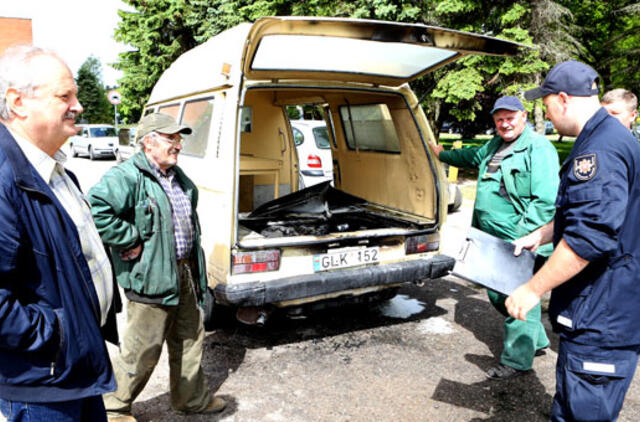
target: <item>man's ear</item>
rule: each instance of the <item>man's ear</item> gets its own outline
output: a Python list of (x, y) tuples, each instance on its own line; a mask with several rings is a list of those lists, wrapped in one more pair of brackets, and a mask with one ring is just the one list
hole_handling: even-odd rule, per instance
[(9, 88), (6, 92), (5, 97), (7, 106), (11, 113), (21, 118), (26, 118), (27, 114), (26, 106), (24, 102), (24, 95), (19, 91), (14, 88)]

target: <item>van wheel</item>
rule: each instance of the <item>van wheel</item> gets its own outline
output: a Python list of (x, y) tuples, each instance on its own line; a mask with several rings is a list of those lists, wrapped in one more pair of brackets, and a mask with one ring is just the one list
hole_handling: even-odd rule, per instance
[(451, 213), (457, 211), (460, 207), (462, 203), (462, 199), (463, 200), (461, 191), (457, 185), (455, 187), (455, 195), (453, 203), (448, 205), (448, 212)]
[(91, 146), (89, 146), (88, 151), (89, 157), (92, 161), (96, 159), (96, 157), (93, 150)]
[(78, 154), (76, 150), (75, 149), (73, 144), (70, 144), (69, 149), (70, 147), (71, 154), (73, 158), (78, 157)]
[(114, 155), (117, 162), (119, 163), (123, 162), (121, 154), (119, 150), (116, 150)]
[(212, 331), (216, 329), (230, 325), (235, 320), (233, 310), (232, 308), (222, 305), (216, 302), (213, 292), (213, 290), (207, 287), (205, 294), (203, 307), (204, 315), (204, 327), (206, 331)]

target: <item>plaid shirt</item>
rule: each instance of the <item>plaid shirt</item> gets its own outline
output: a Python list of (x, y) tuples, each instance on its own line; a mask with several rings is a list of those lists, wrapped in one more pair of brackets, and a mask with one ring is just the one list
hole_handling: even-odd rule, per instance
[(111, 265), (93, 220), (89, 206), (84, 197), (72, 180), (64, 170), (63, 165), (66, 160), (66, 155), (60, 150), (55, 153), (53, 158), (26, 140), (12, 133), (29, 161), (51, 189), (76, 226), (82, 249), (90, 271), (100, 305), (101, 315), (101, 325), (105, 324), (113, 296), (113, 279)]
[(167, 195), (171, 204), (172, 210), (172, 216), (176, 249), (176, 259), (184, 259), (190, 256), (193, 243), (194, 234), (192, 224), (192, 209), (190, 200), (179, 184), (175, 176), (175, 172), (173, 168), (168, 169), (165, 174), (151, 162), (151, 165), (163, 189)]

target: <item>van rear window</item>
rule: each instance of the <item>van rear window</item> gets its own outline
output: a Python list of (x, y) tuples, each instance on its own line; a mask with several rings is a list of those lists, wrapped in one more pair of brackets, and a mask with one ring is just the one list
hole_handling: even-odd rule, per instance
[(355, 105), (341, 106), (339, 109), (345, 135), (349, 149), (369, 150), (374, 151), (398, 153), (401, 151), (398, 138), (389, 108), (386, 104), (369, 104), (367, 105)]
[(200, 157), (204, 156), (206, 151), (210, 128), (213, 109), (213, 96), (193, 101), (186, 102), (183, 110), (183, 114), (181, 123), (192, 127), (192, 134), (188, 135), (183, 135), (184, 140), (183, 147), (183, 153)]

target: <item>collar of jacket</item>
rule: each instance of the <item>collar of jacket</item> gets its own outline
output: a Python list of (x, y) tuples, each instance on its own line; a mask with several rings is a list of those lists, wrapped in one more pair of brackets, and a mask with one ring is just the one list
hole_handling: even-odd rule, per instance
[[(511, 151), (507, 156), (509, 156), (515, 152), (519, 152), (523, 151), (527, 149), (531, 143), (531, 135), (533, 134), (533, 130), (527, 125), (526, 125), (523, 131), (515, 141), (515, 145)], [(504, 141), (499, 135), (494, 136), (490, 141), (492, 144), (487, 152), (487, 157), (492, 157)]]
[[(143, 151), (137, 151), (129, 160), (133, 162), (133, 165), (137, 168), (142, 172), (147, 174), (151, 177), (157, 182), (160, 183), (146, 155)], [(182, 170), (177, 164), (171, 168), (175, 171), (175, 177), (177, 178), (178, 182), (182, 188), (186, 190), (190, 188), (189, 184), (185, 181), (188, 179)]]

